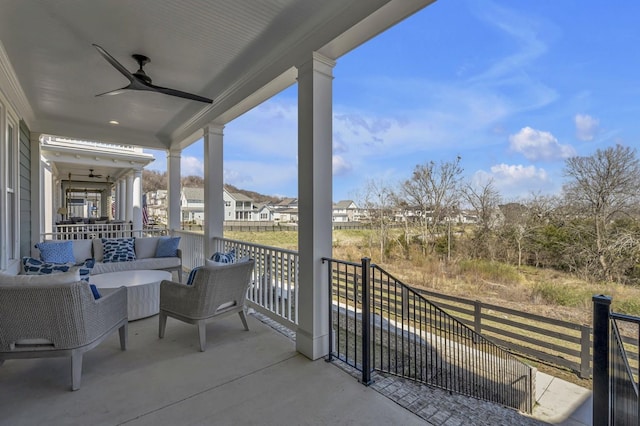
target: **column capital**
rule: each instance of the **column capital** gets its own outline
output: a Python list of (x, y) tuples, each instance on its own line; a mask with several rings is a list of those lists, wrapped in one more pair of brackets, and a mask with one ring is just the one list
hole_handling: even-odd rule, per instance
[(210, 134), (215, 135), (223, 135), (223, 130), (225, 126), (221, 124), (213, 123), (211, 123), (203, 127), (203, 136), (206, 136)]
[(307, 60), (301, 63), (298, 67), (298, 78), (300, 78), (300, 75), (312, 72), (318, 72), (327, 76), (333, 79), (333, 69), (336, 65), (336, 61), (325, 56), (317, 52), (312, 52), (311, 57)]

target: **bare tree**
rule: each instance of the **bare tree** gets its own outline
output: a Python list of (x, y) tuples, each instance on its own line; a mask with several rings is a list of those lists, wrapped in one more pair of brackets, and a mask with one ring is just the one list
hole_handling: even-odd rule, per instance
[(483, 182), (469, 183), (463, 187), (462, 193), (465, 200), (471, 208), (477, 219), (477, 230), (474, 236), (474, 246), (476, 251), (481, 252), (486, 256), (493, 260), (493, 250), (491, 242), (492, 236), (492, 229), (496, 221), (498, 208), (500, 201), (500, 195), (493, 183), (493, 178)]
[(565, 176), (571, 180), (564, 186), (565, 196), (572, 205), (585, 213), (585, 217), (591, 221), (593, 227), (595, 248), (594, 253), (600, 266), (603, 277), (610, 280), (614, 277), (611, 268), (618, 244), (614, 241), (614, 235), (610, 231), (614, 219), (626, 216), (638, 203), (638, 189), (640, 185), (640, 162), (636, 156), (636, 150), (629, 147), (618, 145), (604, 150), (597, 150), (594, 155), (582, 157), (578, 156), (567, 159), (565, 166)]
[(457, 205), (461, 175), (463, 170), (460, 165), (461, 158), (459, 155), (455, 160), (451, 161), (436, 163), (432, 161), (422, 165), (416, 165), (411, 178), (404, 182), (402, 189), (409, 204), (414, 206), (420, 213), (420, 221), (423, 229), (422, 236), (425, 243), (429, 239), (433, 241), (446, 214), (450, 214)]
[(362, 204), (367, 211), (372, 224), (378, 232), (379, 239), (380, 259), (384, 262), (385, 254), (385, 250), (388, 239), (389, 232), (388, 232), (393, 213), (392, 209), (393, 203), (393, 191), (382, 179), (378, 180), (371, 179), (365, 184), (364, 191), (361, 195), (362, 199)]

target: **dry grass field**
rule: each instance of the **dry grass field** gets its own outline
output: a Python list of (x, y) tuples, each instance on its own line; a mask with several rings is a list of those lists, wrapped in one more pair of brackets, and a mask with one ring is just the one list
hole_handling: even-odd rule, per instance
[[(408, 285), (425, 288), (433, 291), (467, 298), (582, 324), (591, 324), (592, 307), (591, 296), (598, 294), (605, 294), (613, 297), (612, 307), (614, 311), (640, 316), (640, 288), (611, 283), (601, 283), (589, 282), (559, 271), (528, 267), (519, 268), (515, 266), (479, 260), (453, 259), (448, 263), (434, 256), (426, 256), (418, 249), (411, 249), (408, 258), (399, 247), (389, 249), (384, 260), (380, 259), (378, 242), (369, 230), (338, 230), (333, 233), (333, 258), (357, 262), (363, 257), (368, 257)], [(297, 231), (280, 232), (227, 232), (224, 237), (294, 250), (297, 249)]]

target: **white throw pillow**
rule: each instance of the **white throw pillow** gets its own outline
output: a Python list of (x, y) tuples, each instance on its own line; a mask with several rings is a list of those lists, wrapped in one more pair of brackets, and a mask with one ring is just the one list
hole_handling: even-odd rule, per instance
[(58, 284), (65, 284), (80, 281), (80, 271), (77, 269), (68, 272), (42, 275), (15, 275), (0, 273), (0, 286), (19, 285), (35, 285)]
[(159, 237), (136, 237), (134, 242), (136, 258), (139, 259), (151, 258), (155, 257), (156, 251), (158, 244)]

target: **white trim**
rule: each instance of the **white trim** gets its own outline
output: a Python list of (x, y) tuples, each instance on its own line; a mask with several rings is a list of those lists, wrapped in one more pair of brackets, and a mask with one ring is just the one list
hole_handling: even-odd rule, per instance
[(0, 96), (4, 97), (5, 104), (11, 105), (11, 109), (15, 110), (16, 116), (21, 116), (26, 123), (28, 127), (35, 121), (35, 116), (26, 96), (21, 86), (5, 49), (0, 40)]

